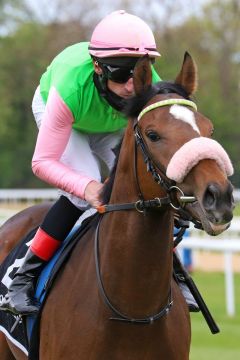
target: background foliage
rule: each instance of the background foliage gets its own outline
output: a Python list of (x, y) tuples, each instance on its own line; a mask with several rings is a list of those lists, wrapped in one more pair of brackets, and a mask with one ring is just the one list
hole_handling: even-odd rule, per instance
[(0, 188), (26, 188), (47, 186), (33, 176), (31, 169), (31, 159), (37, 134), (37, 130), (31, 111), (31, 101), (41, 75), (53, 57), (66, 46), (82, 40), (89, 40), (92, 30), (99, 20), (109, 12), (121, 8), (140, 16), (147, 21), (154, 31), (161, 57), (156, 63), (157, 70), (164, 80), (173, 79), (180, 67), (185, 50), (189, 51), (194, 58), (199, 68), (199, 89), (195, 97), (201, 111), (213, 120), (215, 127), (215, 138), (220, 141), (229, 153), (235, 168), (235, 174), (232, 179), (235, 186), (240, 188), (240, 115), (239, 105), (240, 73), (240, 39), (239, 35), (240, 25), (240, 0), (208, 0), (203, 1), (183, 0), (174, 1), (162, 0), (161, 2), (140, 0), (135, 4), (131, 1), (101, 1), (65, 0), (39, 1), (0, 0), (0, 167), (1, 171)]

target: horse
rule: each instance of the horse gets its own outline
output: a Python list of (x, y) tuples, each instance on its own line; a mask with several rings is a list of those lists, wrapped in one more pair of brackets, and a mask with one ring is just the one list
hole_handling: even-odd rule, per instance
[(17, 244), (19, 240), (27, 236), (28, 233), (35, 228), (42, 222), (46, 214), (50, 208), (53, 204), (49, 201), (28, 207), (22, 210), (8, 219), (0, 228), (0, 265), (9, 253)]
[[(192, 220), (207, 233), (214, 236), (220, 234), (230, 226), (234, 204), (232, 194), (232, 186), (228, 178), (233, 172), (232, 166), (227, 154), (220, 144), (211, 138), (213, 133), (213, 126), (211, 121), (199, 112), (191, 98), (197, 87), (197, 67), (191, 56), (186, 53), (179, 73), (174, 82), (162, 82), (152, 85), (151, 64), (147, 56), (140, 59), (135, 67), (133, 77), (135, 96), (127, 101), (126, 111), (129, 121), (121, 145), (119, 155), (112, 174), (103, 191), (103, 205), (98, 208), (99, 215), (93, 220), (93, 224), (78, 242), (68, 261), (58, 276), (43, 308), (40, 327), (39, 360), (63, 359), (76, 360), (97, 360), (101, 359), (128, 360), (151, 360), (155, 359), (184, 360), (189, 359), (191, 336), (191, 328), (189, 311), (184, 298), (173, 276), (173, 237), (174, 219), (181, 216)], [(2, 360), (26, 360), (26, 356), (8, 340), (0, 345)]]

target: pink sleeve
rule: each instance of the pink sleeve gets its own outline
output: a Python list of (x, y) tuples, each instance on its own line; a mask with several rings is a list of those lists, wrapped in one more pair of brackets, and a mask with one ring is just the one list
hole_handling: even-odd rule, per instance
[(73, 117), (70, 110), (57, 93), (56, 89), (52, 88), (50, 91), (44, 116), (40, 128), (32, 161), (32, 170), (36, 176), (50, 184), (67, 192), (84, 199), (84, 192), (86, 187), (90, 181), (95, 180), (89, 177), (81, 175), (60, 162), (60, 159), (67, 145), (72, 129)]

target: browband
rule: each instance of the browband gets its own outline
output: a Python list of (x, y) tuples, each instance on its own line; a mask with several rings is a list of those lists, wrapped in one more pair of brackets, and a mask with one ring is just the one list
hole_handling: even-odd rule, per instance
[(138, 122), (142, 117), (143, 115), (150, 111), (159, 107), (167, 106), (176, 104), (180, 105), (189, 106), (193, 108), (197, 111), (197, 107), (195, 103), (191, 101), (190, 100), (177, 98), (178, 99), (168, 99), (160, 101), (159, 101), (148, 106), (141, 111), (138, 117)]

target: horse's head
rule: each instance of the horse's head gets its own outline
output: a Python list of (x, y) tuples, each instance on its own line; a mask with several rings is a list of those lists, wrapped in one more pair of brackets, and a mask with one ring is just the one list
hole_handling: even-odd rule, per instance
[(154, 170), (163, 178), (168, 192), (171, 185), (177, 185), (169, 192), (179, 199), (181, 192), (197, 200), (185, 205), (185, 209), (189, 214), (202, 223), (203, 228), (208, 234), (216, 235), (227, 229), (232, 218), (233, 207), (232, 186), (228, 179), (233, 172), (232, 166), (227, 154), (220, 144), (211, 138), (213, 133), (213, 127), (212, 122), (198, 111), (196, 105), (189, 99), (197, 87), (197, 71), (196, 66), (190, 55), (186, 52), (181, 70), (173, 83), (161, 82), (152, 86), (151, 67), (148, 57), (141, 58), (136, 66), (133, 79), (136, 96), (132, 101), (128, 110), (128, 115), (137, 119), (135, 127), (136, 131), (141, 138), (147, 151), (145, 158), (149, 156), (153, 165)]

